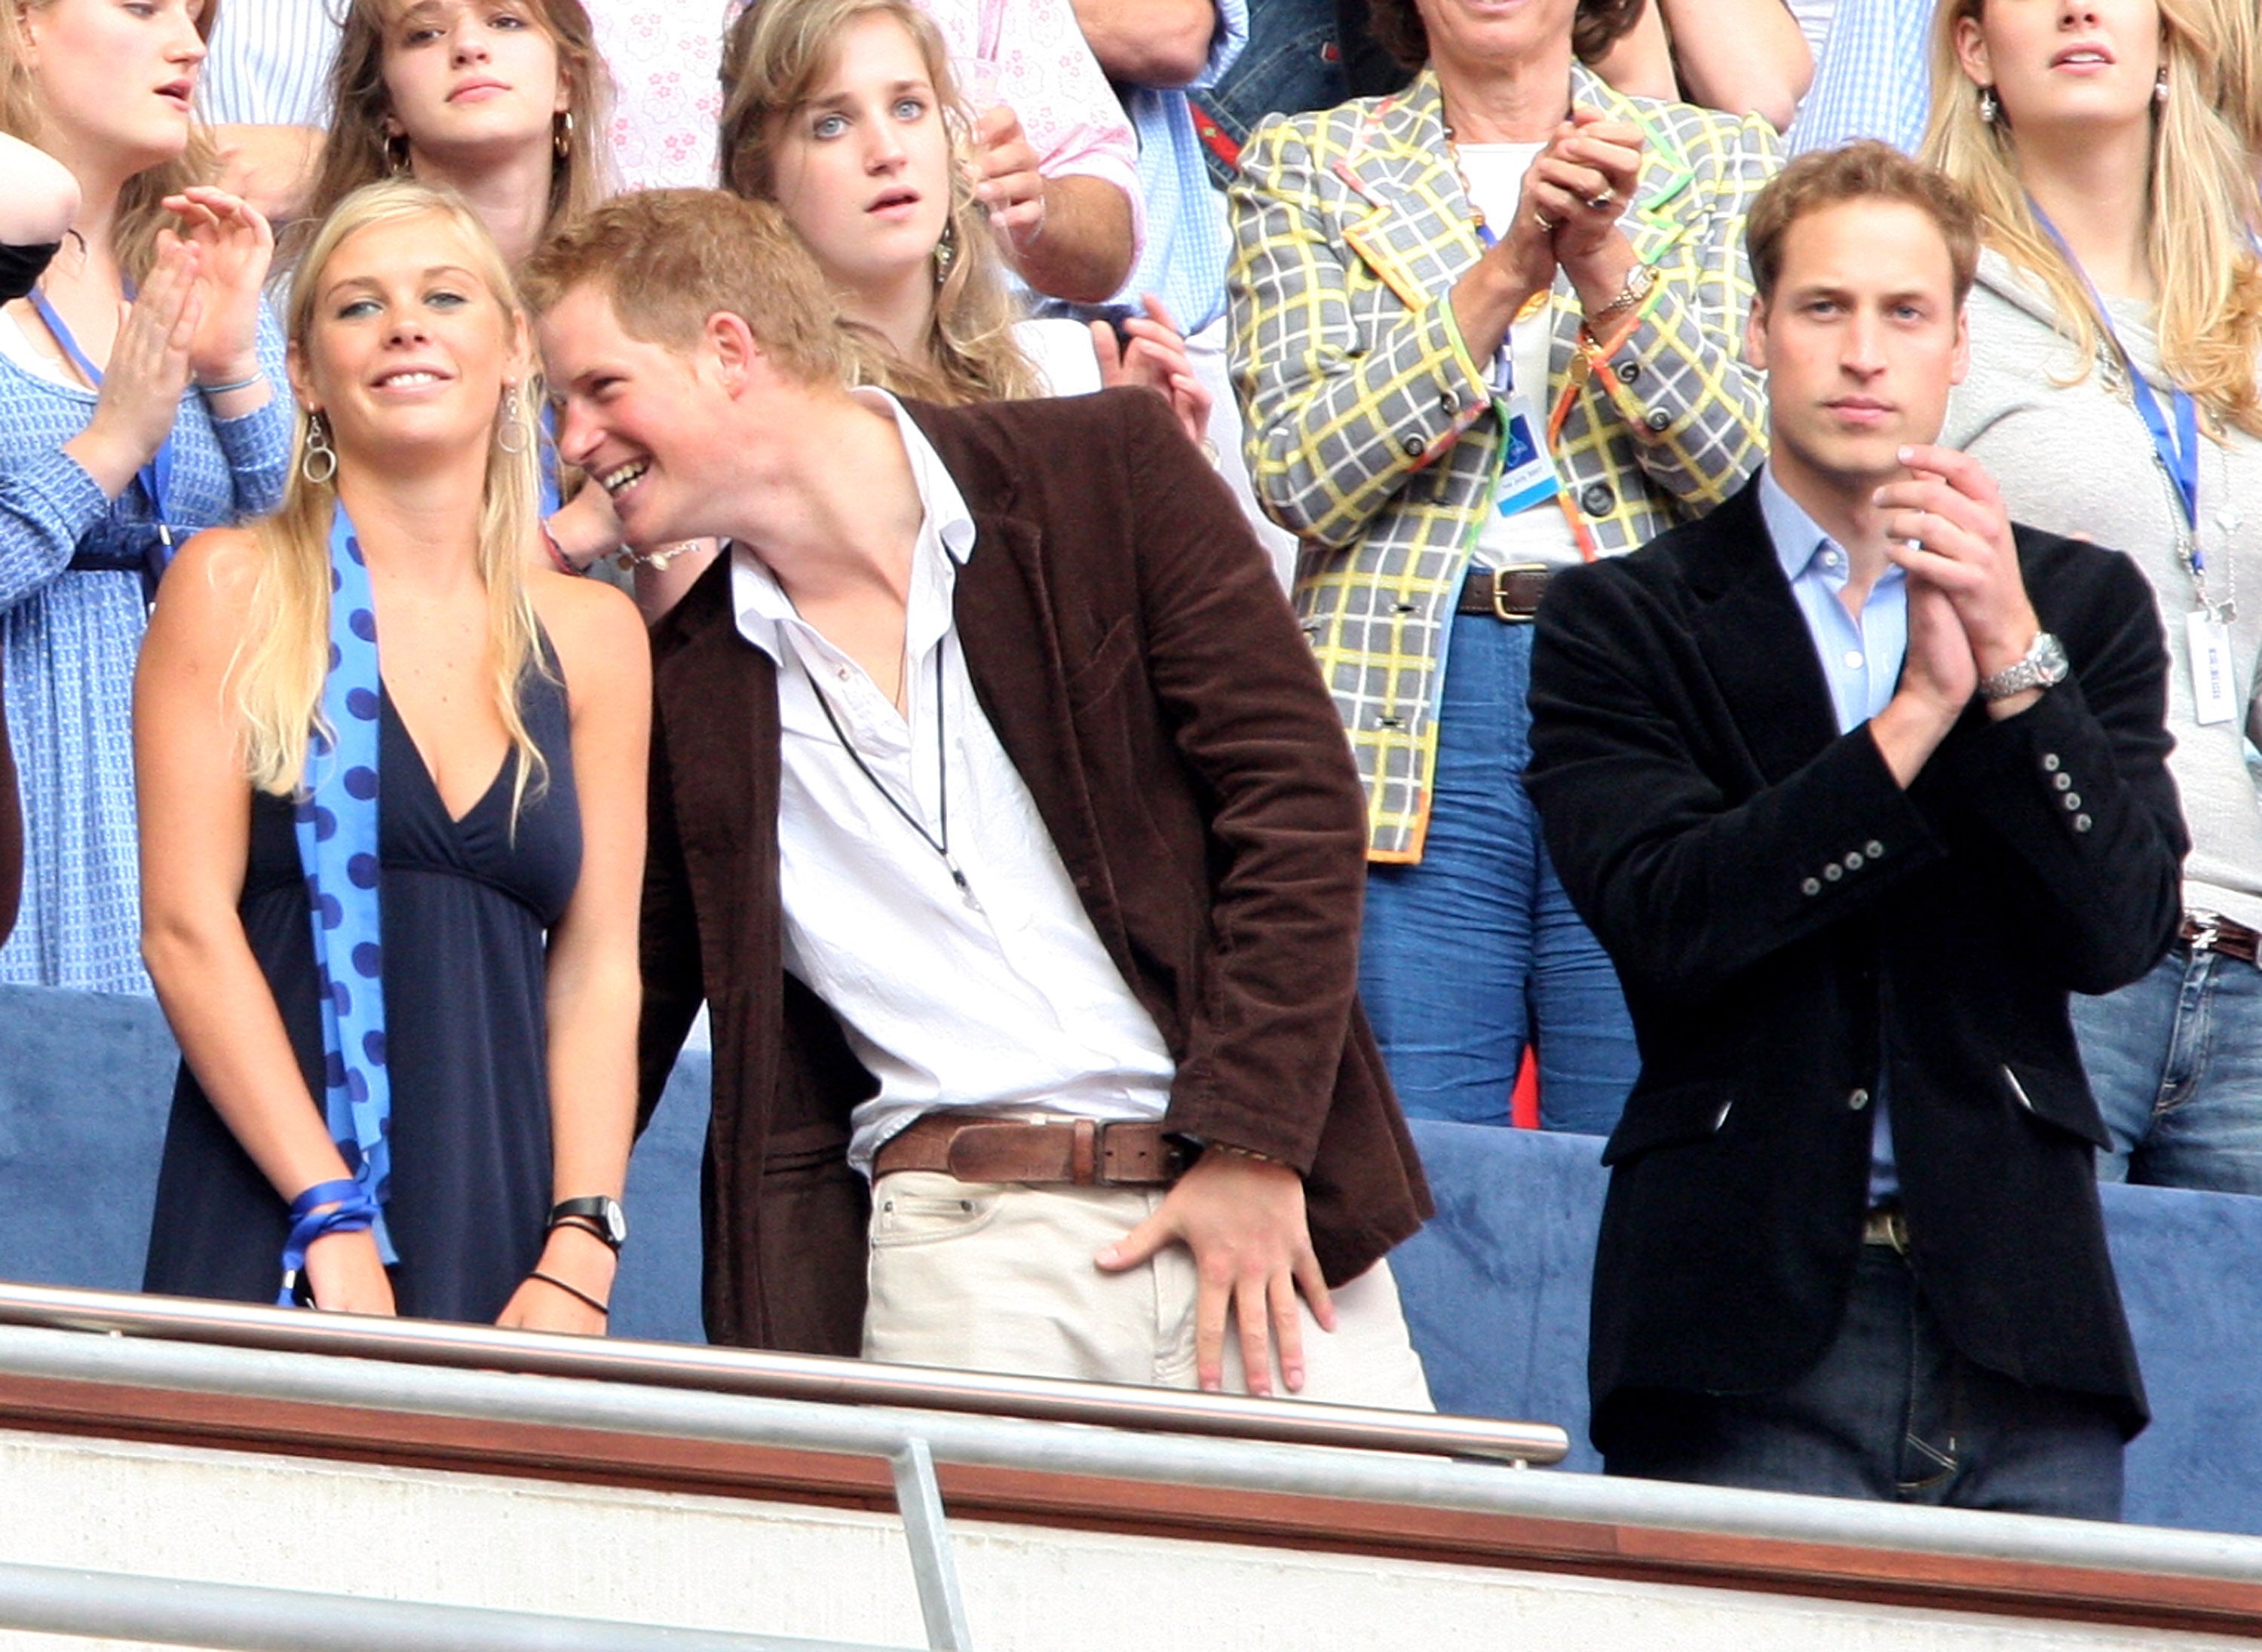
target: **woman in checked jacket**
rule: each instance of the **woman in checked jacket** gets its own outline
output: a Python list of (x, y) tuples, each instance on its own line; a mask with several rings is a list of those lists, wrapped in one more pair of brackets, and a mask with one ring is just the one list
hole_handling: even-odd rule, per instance
[(1258, 500), (1305, 544), (1297, 602), (1367, 785), (1371, 838), (1360, 989), (1409, 1115), (1502, 1123), (1527, 1042), (1539, 1057), (1543, 1123), (1601, 1134), (1613, 1127), (1639, 1062), (1613, 970), (1554, 879), (1519, 779), (1527, 754), (1530, 619), (1552, 568), (1632, 549), (1733, 494), (1765, 457), (1762, 385), (1739, 354), (1750, 289), (1741, 241), (1746, 206), (1778, 163), (1767, 124), (1616, 93), (1573, 60), (1574, 0), (1538, 0), (1508, 11), (1452, 0), (1375, 0), (1378, 33), (1419, 76), (1402, 93), (1268, 121), (1250, 137), (1230, 199), (1236, 247), (1228, 280), (1235, 371)]

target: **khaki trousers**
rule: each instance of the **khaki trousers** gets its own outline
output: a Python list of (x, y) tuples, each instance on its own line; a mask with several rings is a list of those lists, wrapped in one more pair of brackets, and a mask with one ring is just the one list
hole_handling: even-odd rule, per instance
[[(1191, 1252), (1178, 1244), (1127, 1273), (1103, 1273), (1091, 1259), (1159, 1207), (1164, 1189), (968, 1183), (938, 1172), (901, 1172), (881, 1178), (874, 1190), (863, 1357), (896, 1363), (1186, 1389), (1196, 1387), (1195, 1321), (1197, 1279)], [(1332, 1293), (1338, 1328), (1329, 1334), (1303, 1309), (1307, 1379), (1300, 1399), (1426, 1412), (1434, 1410), (1387, 1261), (1380, 1263)], [(1247, 1391), (1237, 1337), (1229, 1317), (1224, 1357), (1226, 1391)]]

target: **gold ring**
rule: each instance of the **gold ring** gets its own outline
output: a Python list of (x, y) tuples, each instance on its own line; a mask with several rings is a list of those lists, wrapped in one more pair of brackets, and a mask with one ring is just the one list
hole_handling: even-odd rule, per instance
[(1559, 227), (1558, 223), (1548, 217), (1545, 213), (1535, 208), (1532, 215), (1535, 225), (1544, 234), (1552, 234)]

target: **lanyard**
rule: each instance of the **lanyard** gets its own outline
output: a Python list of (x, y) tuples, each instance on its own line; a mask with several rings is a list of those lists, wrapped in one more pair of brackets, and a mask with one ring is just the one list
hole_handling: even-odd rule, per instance
[(947, 776), (944, 719), (945, 716), (944, 667), (940, 643), (935, 650), (935, 707), (940, 833), (933, 832), (879, 779), (846, 734), (824, 691), (818, 686), (805, 660), (802, 662), (804, 677), (839, 746), (868, 783), (941, 859), (956, 887), (970, 906), (981, 910), (969, 880), (950, 850), (947, 810)]
[[(165, 495), (169, 488), (173, 462), (173, 440), (169, 432), (148, 464), (140, 468), (139, 476), (166, 559), (169, 559), (172, 545), (171, 530), (165, 519)], [(43, 292), (35, 287), (26, 297), (69, 359), (98, 392), (104, 382), (104, 374), (83, 352), (69, 328), (53, 307)], [(133, 295), (130, 283), (126, 292), (130, 302)]]
[(2159, 463), (2174, 486), (2189, 530), (2189, 562), (2194, 577), (2204, 576), (2205, 566), (2198, 534), (2198, 442), (2195, 401), (2181, 386), (2172, 386), (2173, 431), (2153, 389), (2137, 366), (2115, 328), (2108, 308), (2065, 240), (2039, 205), (2029, 198), (2030, 209), (2088, 292), (2094, 315), (2118, 354), (2130, 387), (2133, 400), (2150, 437)]

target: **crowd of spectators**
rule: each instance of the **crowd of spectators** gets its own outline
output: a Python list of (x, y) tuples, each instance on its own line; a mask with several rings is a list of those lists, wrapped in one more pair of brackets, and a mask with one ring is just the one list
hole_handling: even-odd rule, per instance
[[(706, 1214), (708, 1328), (719, 1341), (1426, 1407), (1384, 1253), (1429, 1211), (1404, 1115), (1606, 1136), (1614, 1179), (1596, 1289), (1596, 1439), (1621, 1471), (2107, 1516), (2143, 1403), (2098, 1225), (2093, 1174), (2262, 1194), (2262, 36), (2251, 0), (4, 0), (0, 64), (0, 983), (158, 996), (184, 1050), (146, 1274), (150, 1289), (602, 1332), (632, 1138), (702, 1005), (717, 1051)], [(1889, 1407), (1896, 1345), (1908, 1417), (1953, 1392), (1889, 1451), (1825, 1449)]]

